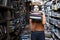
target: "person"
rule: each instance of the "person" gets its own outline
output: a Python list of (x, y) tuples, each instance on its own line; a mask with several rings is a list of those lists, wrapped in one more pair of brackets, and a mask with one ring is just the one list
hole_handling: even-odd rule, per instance
[[(31, 32), (31, 40), (45, 40), (44, 27), (44, 26), (46, 22), (46, 18), (44, 13), (41, 14), (43, 15), (39, 15), (42, 17), (42, 21), (38, 22), (33, 22), (33, 20), (31, 19), (29, 19), (30, 26)], [(34, 12), (30, 14), (39, 14), (38, 11), (39, 13), (39, 8), (36, 4), (34, 7)]]

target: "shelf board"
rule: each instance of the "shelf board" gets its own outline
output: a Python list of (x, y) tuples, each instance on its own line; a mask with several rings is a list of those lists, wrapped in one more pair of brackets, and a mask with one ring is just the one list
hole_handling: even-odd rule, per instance
[(53, 25), (57, 28), (60, 29), (60, 27), (59, 27), (56, 25), (50, 22), (49, 23)]
[(5, 11), (9, 9), (10, 10), (15, 10), (15, 8), (11, 8), (7, 6), (0, 5), (0, 10), (4, 10)]
[(60, 40), (60, 35), (54, 32), (54, 33)]
[(50, 16), (51, 18), (60, 19), (60, 17)]
[[(0, 19), (0, 23), (3, 23), (7, 21), (9, 19), (2, 19), (1, 21)], [(14, 18), (9, 18), (10, 20)]]
[(55, 39), (54, 34), (51, 35), (53, 39), (54, 37)]
[(15, 2), (21, 2), (19, 1), (12, 1)]
[(12, 0), (15, 1), (20, 1), (18, 0)]
[(0, 23), (2, 23), (6, 22), (6, 20), (0, 20)]

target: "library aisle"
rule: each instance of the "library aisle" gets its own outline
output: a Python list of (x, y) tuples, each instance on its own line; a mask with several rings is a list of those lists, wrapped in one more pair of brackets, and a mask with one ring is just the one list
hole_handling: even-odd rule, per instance
[[(31, 33), (32, 33), (30, 28), (31, 24), (30, 26), (31, 22), (30, 24), (29, 19), (32, 19), (34, 23), (35, 20), (35, 22), (39, 21), (42, 22), (42, 17), (38, 15), (42, 15), (45, 14), (46, 20), (46, 24), (41, 27), (37, 28), (40, 30), (41, 28), (43, 30), (44, 27), (45, 40), (60, 40), (60, 0), (0, 0), (0, 40), (31, 40)], [(41, 26), (43, 24), (40, 23), (39, 25)]]

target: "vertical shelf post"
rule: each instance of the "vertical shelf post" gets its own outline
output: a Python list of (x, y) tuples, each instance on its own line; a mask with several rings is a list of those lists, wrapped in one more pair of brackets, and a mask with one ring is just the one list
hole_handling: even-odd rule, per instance
[(10, 22), (10, 13), (8, 9), (7, 14), (7, 40), (10, 40), (9, 30)]

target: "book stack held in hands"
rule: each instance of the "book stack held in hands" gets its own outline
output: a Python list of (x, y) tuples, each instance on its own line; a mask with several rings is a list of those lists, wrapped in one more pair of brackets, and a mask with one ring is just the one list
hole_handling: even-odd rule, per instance
[(32, 19), (34, 21), (42, 21), (42, 17), (41, 14), (35, 13), (31, 13), (30, 15), (30, 19)]

